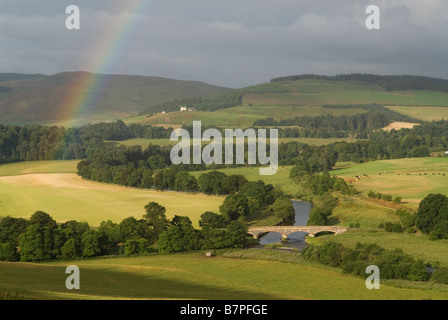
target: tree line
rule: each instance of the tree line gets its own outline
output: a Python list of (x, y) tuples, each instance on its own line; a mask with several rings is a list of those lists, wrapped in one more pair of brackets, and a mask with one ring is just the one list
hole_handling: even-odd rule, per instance
[(358, 81), (377, 85), (381, 88), (387, 91), (421, 90), (427, 90), (443, 92), (448, 92), (448, 80), (422, 76), (404, 75), (389, 75), (383, 76), (371, 74), (344, 74), (331, 76), (327, 76), (311, 74), (306, 74), (302, 75), (280, 77), (272, 79), (271, 82), (297, 81), (300, 80), (311, 79), (331, 81)]
[[(289, 119), (275, 120), (271, 117), (257, 120), (253, 123), (253, 126), (260, 127), (265, 127), (269, 126), (278, 127), (283, 127), (298, 126), (306, 130), (305, 132), (314, 132), (309, 129), (317, 129), (314, 137), (324, 138), (329, 137), (336, 137), (347, 136), (351, 132), (363, 131), (382, 128), (388, 125), (389, 121), (384, 114), (378, 112), (374, 113), (364, 113), (353, 115), (346, 115), (336, 116), (329, 114), (328, 115), (295, 117)], [(345, 135), (341, 132), (348, 131)], [(308, 134), (311, 138), (310, 133)]]
[(41, 211), (35, 212), (29, 219), (6, 217), (0, 219), (0, 261), (38, 261), (63, 260), (94, 257), (106, 255), (136, 255), (154, 252), (164, 253), (181, 252), (204, 249), (243, 248), (246, 242), (247, 226), (244, 218), (231, 220), (212, 212), (206, 212), (202, 214), (200, 222), (201, 230), (196, 230), (188, 217), (175, 215), (170, 221), (165, 216), (166, 209), (155, 202), (150, 202), (145, 207), (145, 213), (141, 219), (130, 217), (124, 219), (119, 223), (104, 221), (96, 228), (90, 227), (87, 222), (80, 222), (73, 220), (58, 224), (49, 214)]
[[(120, 121), (110, 123), (102, 123), (75, 128), (53, 127), (30, 125), (21, 127), (0, 125), (0, 163), (23, 161), (64, 160), (90, 159), (100, 153), (109, 153), (111, 148), (121, 148), (116, 146), (112, 146), (106, 141), (113, 140), (124, 140), (134, 138), (169, 138), (173, 129), (136, 124), (127, 125)], [(341, 142), (330, 145), (331, 149), (339, 154), (339, 161), (364, 161), (380, 159), (393, 159), (409, 157), (420, 157), (429, 155), (429, 151), (440, 151), (448, 148), (448, 121), (442, 121), (426, 122), (411, 129), (392, 130), (388, 132), (381, 130), (373, 130), (357, 131), (357, 137), (369, 138), (365, 141), (347, 142)], [(308, 154), (321, 151), (317, 147), (295, 142), (279, 144), (279, 160), (282, 165), (290, 165)], [(327, 137), (331, 136), (340, 137), (344, 131), (333, 129), (329, 132), (322, 128), (285, 128), (280, 131), (280, 137)], [(152, 168), (159, 168), (170, 165), (168, 151), (165, 147), (162, 157), (153, 158)], [(202, 166), (190, 166), (188, 170), (203, 170)], [(190, 126), (185, 126), (186, 130), (192, 130)], [(220, 168), (230, 166), (214, 166)]]
[(133, 138), (146, 138), (150, 139), (163, 138), (168, 138), (172, 132), (171, 128), (167, 129), (160, 127), (155, 127), (147, 125), (133, 124), (127, 126), (121, 120), (111, 123), (107, 123), (91, 124), (80, 127), (68, 128), (53, 126), (28, 125), (23, 127), (17, 126), (8, 126), (0, 125), (0, 163), (23, 161), (62, 160), (73, 160), (84, 159), (92, 156), (96, 151), (105, 147), (107, 140), (125, 140)]
[(309, 246), (303, 250), (302, 255), (304, 259), (317, 262), (334, 267), (341, 268), (344, 273), (365, 277), (367, 265), (376, 265), (381, 271), (381, 279), (401, 279), (415, 281), (425, 281), (429, 280), (430, 276), (426, 269), (426, 264), (421, 260), (417, 260), (405, 253), (400, 249), (387, 250), (375, 244), (365, 244), (357, 243), (354, 249), (348, 248), (339, 243), (333, 241), (329, 241), (320, 246)]
[(350, 108), (359, 109), (364, 109), (365, 112), (352, 115), (341, 115), (337, 116), (331, 114), (315, 116), (305, 116), (286, 119), (276, 120), (271, 117), (254, 121), (253, 126), (268, 126), (279, 127), (279, 137), (342, 138), (346, 137), (367, 139), (373, 133), (387, 126), (390, 122), (399, 121), (417, 123), (424, 123), (421, 120), (401, 114), (378, 104), (367, 104), (365, 105), (324, 105), (323, 108), (336, 109), (346, 109)]

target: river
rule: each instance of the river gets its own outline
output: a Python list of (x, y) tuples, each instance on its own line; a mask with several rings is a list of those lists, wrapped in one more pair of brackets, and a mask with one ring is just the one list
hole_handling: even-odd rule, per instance
[[(263, 245), (274, 243), (281, 243), (287, 246), (292, 248), (296, 248), (300, 250), (305, 248), (308, 245), (305, 241), (305, 236), (308, 234), (304, 232), (294, 232), (288, 236), (288, 241), (285, 243), (281, 241), (281, 234), (276, 232), (269, 232), (261, 237), (260, 236), (259, 243)], [(294, 226), (306, 226), (312, 206), (312, 204), (308, 202), (304, 201), (297, 201), (293, 200), (293, 205), (295, 212), (295, 221)]]

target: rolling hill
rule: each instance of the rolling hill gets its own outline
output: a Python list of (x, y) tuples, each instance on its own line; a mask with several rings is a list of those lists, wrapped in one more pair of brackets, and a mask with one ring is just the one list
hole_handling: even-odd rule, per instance
[[(421, 77), (401, 76), (386, 77), (363, 75), (348, 75), (337, 78), (304, 75), (306, 76), (289, 77), (274, 79), (269, 83), (265, 83), (245, 88), (232, 90), (202, 99), (180, 101), (164, 104), (166, 113), (153, 114), (153, 110), (147, 110), (138, 117), (127, 119), (128, 123), (140, 123), (175, 126), (192, 123), (192, 121), (202, 121), (204, 125), (233, 127), (238, 126), (248, 127), (253, 125), (254, 121), (270, 117), (278, 121), (297, 117), (329, 115), (337, 116), (371, 112), (359, 105), (378, 104), (386, 107), (381, 111), (388, 113), (386, 117), (392, 121), (401, 121), (414, 122), (427, 121), (429, 116), (426, 110), (433, 110), (430, 120), (440, 120), (448, 111), (448, 80)], [(180, 112), (178, 108), (173, 107), (177, 105), (185, 104), (195, 108), (197, 112)]]
[(65, 72), (51, 76), (6, 74), (0, 74), (0, 115), (1, 123), (6, 124), (42, 123), (47, 124), (63, 124), (68, 121), (90, 122), (114, 120), (136, 116), (142, 111), (161, 103), (173, 100), (212, 95), (228, 89), (194, 81), (182, 81), (157, 77), (152, 77), (125, 75), (100, 75), (83, 72)]

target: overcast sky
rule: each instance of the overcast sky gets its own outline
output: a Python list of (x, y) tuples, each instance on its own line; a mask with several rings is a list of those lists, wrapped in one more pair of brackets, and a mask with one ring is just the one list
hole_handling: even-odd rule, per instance
[[(275, 77), (308, 73), (328, 75), (345, 73), (406, 74), (432, 76), (448, 79), (448, 0), (305, 0), (160, 0), (156, 1), (140, 0), (0, 0), (0, 72), (41, 73), (49, 75), (65, 71), (83, 71), (168, 77), (183, 80), (194, 80), (235, 88), (266, 82)], [(81, 30), (67, 30), (65, 8), (70, 5), (78, 5), (81, 11)], [(364, 12), (369, 4), (378, 5), (381, 15), (380, 30), (369, 30), (364, 26), (368, 15)]]

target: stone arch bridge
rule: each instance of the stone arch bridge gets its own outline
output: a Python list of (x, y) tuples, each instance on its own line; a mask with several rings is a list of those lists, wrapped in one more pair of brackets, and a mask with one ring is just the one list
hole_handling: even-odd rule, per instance
[(314, 237), (317, 233), (324, 232), (331, 232), (335, 234), (340, 234), (346, 232), (349, 228), (341, 226), (268, 226), (264, 227), (252, 227), (248, 229), (248, 233), (252, 235), (256, 240), (261, 235), (268, 232), (277, 232), (282, 234), (282, 238), (287, 238), (289, 234), (296, 232), (303, 232), (308, 233), (309, 237)]

